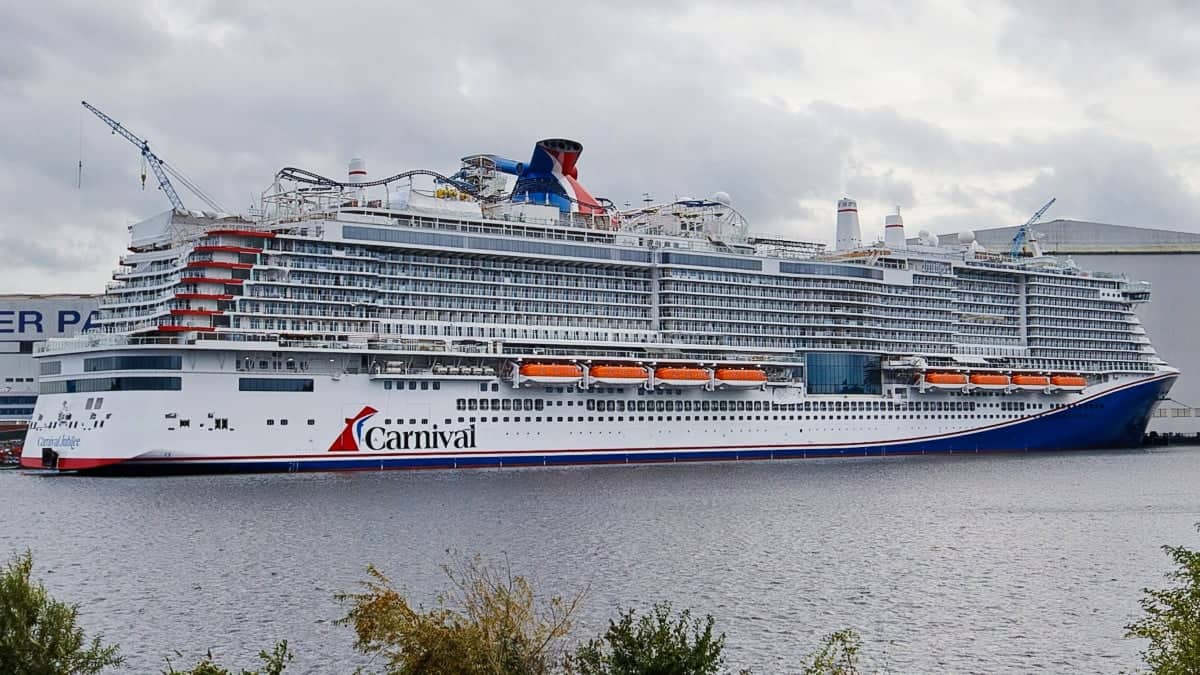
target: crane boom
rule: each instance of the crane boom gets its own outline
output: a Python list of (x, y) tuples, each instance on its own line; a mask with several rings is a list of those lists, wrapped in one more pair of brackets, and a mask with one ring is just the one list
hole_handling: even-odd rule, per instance
[(162, 160), (152, 152), (148, 142), (142, 139), (127, 129), (117, 121), (85, 101), (81, 104), (112, 128), (113, 132), (120, 135), (138, 147), (159, 182), (160, 189), (166, 194), (174, 209), (182, 211), (186, 210), (180, 197), (171, 182), (164, 169)]
[(1052, 198), (1033, 214), (1023, 225), (1019, 227), (1012, 241), (1010, 256), (1015, 259), (1019, 257), (1022, 248), (1031, 238), (1028, 231), (1055, 202), (1057, 198)]

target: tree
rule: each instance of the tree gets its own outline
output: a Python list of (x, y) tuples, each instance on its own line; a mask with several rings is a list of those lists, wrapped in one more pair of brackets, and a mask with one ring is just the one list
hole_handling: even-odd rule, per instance
[(861, 639), (854, 630), (842, 629), (824, 637), (819, 648), (803, 660), (801, 674), (806, 675), (858, 675), (858, 654), (861, 648)]
[(570, 630), (571, 619), (582, 598), (582, 593), (568, 600), (556, 596), (539, 605), (530, 584), (523, 576), (513, 576), (506, 560), (504, 567), (487, 564), (478, 556), (454, 566), (442, 565), (452, 589), (438, 596), (432, 609), (416, 608), (379, 570), (369, 565), (363, 593), (337, 595), (338, 600), (351, 604), (350, 612), (338, 622), (353, 626), (357, 636), (355, 646), (362, 653), (384, 657), (388, 674), (455, 673), (463, 675), (547, 675), (561, 662), (561, 642)]
[[(264, 650), (259, 652), (258, 657), (263, 663), (262, 669), (253, 671), (242, 670), (239, 675), (280, 675), (286, 667), (287, 663), (293, 660), (293, 654), (288, 648), (287, 640), (280, 640), (274, 647), (270, 654)], [(167, 661), (167, 669), (162, 675), (234, 675), (233, 672), (215, 663), (210, 650), (204, 659), (190, 669), (183, 671), (175, 670), (168, 657)]]
[(77, 626), (78, 606), (55, 601), (41, 583), (31, 580), (32, 554), (28, 551), (12, 559), (0, 572), (0, 673), (12, 675), (41, 675), (47, 673), (82, 675), (96, 673), (124, 663), (116, 645), (104, 646), (99, 635), (88, 643), (82, 629)]
[(675, 618), (669, 603), (660, 603), (639, 617), (633, 609), (624, 610), (617, 621), (610, 621), (608, 629), (602, 636), (579, 646), (572, 657), (567, 660), (567, 671), (581, 675), (716, 675), (725, 664), (723, 655), (725, 635), (713, 635), (714, 618), (707, 614), (704, 619), (693, 618), (689, 610), (684, 610)]
[(1143, 589), (1144, 596), (1140, 602), (1145, 615), (1139, 620), (1126, 626), (1126, 637), (1150, 640), (1147, 649), (1141, 652), (1143, 660), (1153, 673), (1161, 675), (1200, 675), (1200, 553), (1181, 546), (1162, 546), (1177, 568), (1165, 575), (1177, 585), (1163, 590)]

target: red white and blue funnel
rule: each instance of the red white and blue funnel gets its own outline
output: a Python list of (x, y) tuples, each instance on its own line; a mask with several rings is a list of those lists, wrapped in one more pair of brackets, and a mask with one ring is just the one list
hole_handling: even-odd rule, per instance
[(531, 159), (519, 175), (512, 193), (512, 201), (556, 206), (563, 212), (576, 212), (588, 214), (601, 214), (605, 212), (595, 198), (578, 182), (577, 161), (583, 149), (580, 143), (565, 139), (547, 139), (536, 143)]

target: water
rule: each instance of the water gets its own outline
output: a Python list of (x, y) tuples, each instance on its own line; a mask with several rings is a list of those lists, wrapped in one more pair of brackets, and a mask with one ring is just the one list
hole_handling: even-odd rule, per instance
[(286, 637), (298, 655), (293, 672), (347, 672), (363, 660), (352, 652), (352, 632), (332, 621), (345, 613), (332, 594), (353, 589), (373, 562), (426, 604), (446, 585), (438, 564), (453, 560), (446, 549), (507, 558), (542, 591), (587, 593), (575, 636), (598, 634), (618, 606), (647, 607), (660, 599), (714, 615), (728, 639), (729, 664), (785, 674), (827, 632), (851, 626), (863, 636), (867, 655), (897, 672), (1115, 672), (1137, 666), (1139, 642), (1122, 639), (1123, 625), (1137, 617), (1141, 587), (1163, 585), (1168, 562), (1158, 547), (1165, 543), (1200, 546), (1193, 524), (1200, 521), (1200, 448), (1100, 453), (597, 467), (557, 469), (115, 479), (0, 473), (0, 493), (10, 518), (0, 525), (0, 554), (32, 548), (36, 572), (58, 598), (82, 603), (82, 624), (121, 644), (131, 672), (159, 672), (163, 656), (180, 649), (184, 665), (209, 648), (224, 662), (249, 666), (256, 651)]

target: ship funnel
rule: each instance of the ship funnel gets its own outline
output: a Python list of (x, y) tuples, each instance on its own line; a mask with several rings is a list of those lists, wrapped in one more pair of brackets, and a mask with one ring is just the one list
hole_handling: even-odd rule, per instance
[(906, 247), (906, 241), (902, 216), (898, 213), (885, 216), (885, 243), (889, 248), (896, 249), (902, 249)]
[(348, 170), (348, 182), (352, 184), (357, 184), (367, 182), (367, 171), (365, 159), (360, 158), (354, 158), (350, 160)]
[(582, 144), (568, 139), (547, 139), (536, 143), (530, 162), (523, 167), (513, 188), (513, 201), (557, 206), (562, 212), (576, 212), (594, 214), (604, 213), (603, 209), (596, 200), (578, 181), (577, 162), (583, 148)]
[(853, 199), (843, 198), (837, 204), (837, 219), (835, 249), (839, 251), (855, 249), (861, 247), (861, 234), (856, 203)]

